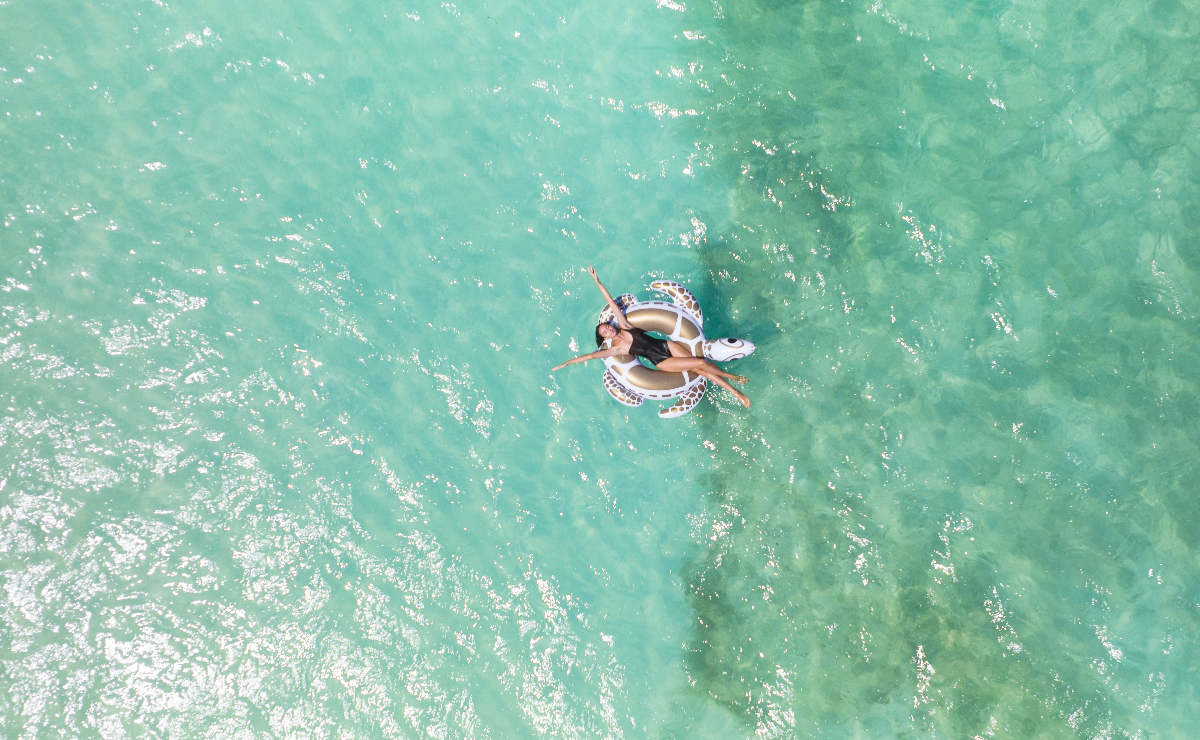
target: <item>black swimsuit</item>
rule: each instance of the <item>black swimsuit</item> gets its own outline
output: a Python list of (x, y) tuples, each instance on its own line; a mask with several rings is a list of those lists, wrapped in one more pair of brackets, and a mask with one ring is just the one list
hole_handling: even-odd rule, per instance
[(672, 356), (668, 342), (648, 335), (645, 331), (637, 328), (632, 328), (628, 330), (632, 336), (632, 340), (630, 348), (630, 354), (635, 356), (644, 358), (655, 365)]

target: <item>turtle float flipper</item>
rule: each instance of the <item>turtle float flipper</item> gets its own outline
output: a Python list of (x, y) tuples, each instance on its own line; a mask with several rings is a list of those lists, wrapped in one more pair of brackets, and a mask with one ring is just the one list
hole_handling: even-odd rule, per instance
[[(724, 362), (747, 357), (755, 351), (756, 347), (752, 342), (735, 338), (721, 338), (702, 341), (702, 353), (707, 359)], [(694, 315), (702, 327), (703, 321), (702, 311), (697, 300), (689, 290), (678, 282), (666, 280), (656, 280), (649, 285), (653, 290), (668, 295), (674, 304)]]
[(698, 404), (705, 394), (707, 381), (702, 378), (698, 384), (681, 396), (677, 402), (669, 408), (660, 410), (658, 413), (659, 417), (666, 419), (678, 417), (688, 413)]
[(667, 280), (655, 280), (650, 285), (651, 289), (669, 296), (674, 304), (682, 308), (695, 316), (702, 327), (703, 321), (703, 315), (699, 303), (691, 292), (684, 286), (678, 282)]
[(610, 370), (606, 369), (603, 375), (603, 381), (605, 388), (614, 399), (627, 406), (633, 407), (637, 407), (643, 404), (645, 397), (634, 392), (618, 382)]
[[(630, 309), (639, 303), (638, 299), (633, 294), (621, 294), (615, 301), (621, 309), (623, 313), (627, 313)], [(610, 306), (605, 306), (598, 316), (597, 324), (611, 323), (616, 324), (616, 320)]]

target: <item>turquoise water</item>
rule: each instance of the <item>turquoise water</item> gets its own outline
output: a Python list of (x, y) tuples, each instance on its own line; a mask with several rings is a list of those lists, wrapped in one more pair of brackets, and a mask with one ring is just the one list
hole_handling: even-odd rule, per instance
[[(1195, 736), (1200, 712), (1200, 506), (1196, 502), (1200, 277), (1198, 4), (855, 2), (438, 3), (7, 2), (0, 2), (0, 482), (0, 728), (10, 738), (1170, 738)], [(718, 391), (676, 422), (612, 402), (595, 367), (549, 368), (588, 346), (600, 301), (584, 269), (592, 263), (613, 291), (639, 293), (656, 276), (685, 281), (703, 303), (709, 336), (747, 337), (760, 349), (728, 369), (748, 375), (749, 412)]]

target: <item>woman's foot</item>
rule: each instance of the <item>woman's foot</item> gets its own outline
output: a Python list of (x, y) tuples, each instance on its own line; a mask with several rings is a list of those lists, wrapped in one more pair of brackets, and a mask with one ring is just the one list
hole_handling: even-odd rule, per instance
[(751, 405), (751, 401), (743, 394), (734, 390), (735, 397), (744, 407), (749, 408)]
[(729, 375), (728, 378), (734, 382), (740, 384), (744, 384), (748, 382), (748, 378), (744, 376), (736, 375)]

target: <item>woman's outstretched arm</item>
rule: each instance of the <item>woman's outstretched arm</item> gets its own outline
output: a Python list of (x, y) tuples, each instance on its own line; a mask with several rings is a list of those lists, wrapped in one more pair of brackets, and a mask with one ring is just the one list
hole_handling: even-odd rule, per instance
[(552, 372), (556, 371), (568, 365), (585, 362), (594, 359), (601, 359), (617, 355), (619, 350), (613, 349), (600, 350), (573, 358), (553, 368)]
[(588, 271), (593, 278), (597, 286), (601, 292), (613, 313), (620, 327), (627, 330), (632, 327), (617, 304), (608, 291), (598, 278), (594, 267), (589, 266)]

